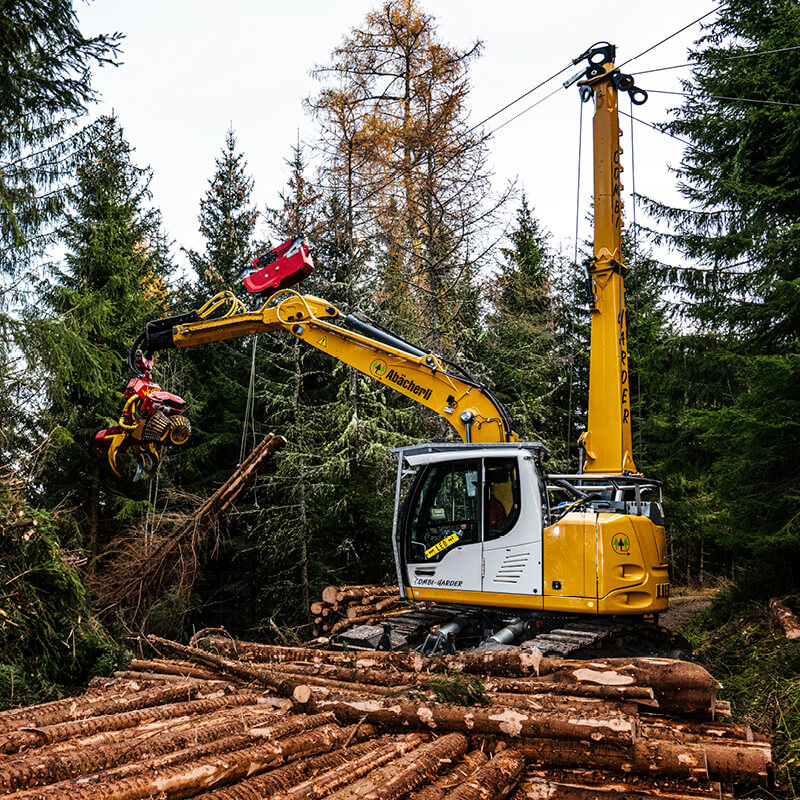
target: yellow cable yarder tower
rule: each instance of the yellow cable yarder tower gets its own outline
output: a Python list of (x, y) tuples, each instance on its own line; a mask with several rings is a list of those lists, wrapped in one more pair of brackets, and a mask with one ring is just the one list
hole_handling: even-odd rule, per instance
[(614, 46), (604, 44), (593, 49), (589, 56), (590, 64), (586, 80), (580, 81), (582, 100), (594, 99), (593, 135), (594, 163), (594, 257), (587, 263), (591, 292), (591, 314), (590, 367), (587, 429), (578, 440), (582, 456), (582, 471), (589, 474), (637, 474), (632, 452), (630, 386), (624, 279), (628, 271), (623, 259), (622, 248), (621, 154), (618, 109), (619, 89), (629, 92), (634, 103), (641, 104), (646, 100), (646, 93), (634, 86), (631, 76), (621, 74), (614, 66)]

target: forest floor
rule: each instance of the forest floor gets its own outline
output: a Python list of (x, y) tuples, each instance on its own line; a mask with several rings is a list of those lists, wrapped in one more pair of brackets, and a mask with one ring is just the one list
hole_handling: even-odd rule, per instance
[(776, 622), (767, 604), (743, 599), (732, 589), (722, 589), (707, 598), (687, 595), (685, 600), (673, 598), (671, 605), (675, 612), (672, 623), (662, 619), (664, 624), (676, 624), (693, 645), (693, 658), (709, 670), (722, 685), (718, 697), (732, 702), (734, 722), (752, 725), (752, 729), (773, 735), (773, 752), (778, 790), (774, 793), (757, 792), (749, 797), (800, 799), (800, 640), (788, 640)]

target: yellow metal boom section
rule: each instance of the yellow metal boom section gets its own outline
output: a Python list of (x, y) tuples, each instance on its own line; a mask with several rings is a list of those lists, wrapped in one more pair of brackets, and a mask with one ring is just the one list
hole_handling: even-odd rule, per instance
[(619, 143), (618, 90), (612, 79), (613, 63), (605, 63), (605, 74), (583, 82), (591, 87), (595, 101), (593, 124), (594, 156), (594, 257), (589, 268), (592, 291), (589, 392), (587, 429), (579, 440), (585, 456), (584, 471), (588, 473), (615, 474), (637, 473), (632, 456), (629, 371), (628, 363), (624, 276), (628, 271), (624, 264), (621, 249), (622, 220), (620, 147)]
[(211, 313), (226, 302), (230, 304), (229, 312), (224, 316), (179, 324), (172, 329), (172, 342), (176, 349), (285, 329), (308, 344), (381, 383), (431, 409), (449, 422), (463, 441), (482, 443), (517, 441), (518, 435), (509, 429), (495, 401), (477, 385), (453, 373), (440, 358), (432, 354), (418, 356), (332, 323), (344, 315), (324, 299), (283, 289), (258, 310), (249, 312), (229, 293), (214, 298), (200, 311), (200, 315)]

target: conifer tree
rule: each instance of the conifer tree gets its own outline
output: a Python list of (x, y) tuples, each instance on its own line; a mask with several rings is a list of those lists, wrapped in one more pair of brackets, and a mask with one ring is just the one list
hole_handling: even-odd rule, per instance
[[(259, 533), (260, 569), (271, 578), (263, 582), (262, 597), (265, 607), (285, 621), (307, 622), (308, 601), (326, 583), (345, 576), (382, 577), (384, 543), (388, 545), (388, 532), (377, 530), (376, 520), (386, 523), (385, 515), (376, 514), (374, 495), (386, 471), (374, 465), (386, 457), (381, 444), (381, 419), (374, 420), (373, 400), (378, 389), (345, 365), (281, 332), (274, 337), (262, 337), (258, 387), (266, 396), (265, 420), (289, 439), (275, 473), (267, 483), (261, 502), (269, 502)], [(335, 192), (325, 200), (308, 180), (302, 147), (296, 146), (288, 163), (290, 174), (280, 207), (269, 214), (270, 227), (278, 240), (307, 232), (313, 244), (314, 270), (297, 289), (321, 297), (341, 306), (353, 301), (356, 288), (350, 278), (359, 265), (353, 263), (344, 204)], [(370, 495), (374, 502), (363, 502)]]
[[(243, 340), (233, 340), (186, 350), (182, 355), (187, 398), (191, 399), (192, 416), (195, 432), (191, 446), (185, 457), (186, 480), (198, 486), (206, 485), (230, 473), (240, 456), (241, 435), (247, 399), (251, 361), (250, 343)], [(246, 268), (256, 255), (255, 234), (258, 213), (251, 201), (253, 183), (243, 154), (238, 151), (234, 130), (227, 130), (222, 154), (215, 160), (215, 170), (206, 193), (200, 203), (199, 228), (205, 240), (204, 252), (188, 251), (189, 262), (197, 273), (197, 281), (183, 292), (198, 309), (220, 291), (229, 290), (240, 296), (243, 292), (241, 281)]]
[(485, 146), (479, 134), (467, 126), (465, 109), (469, 86), (467, 68), (481, 50), (479, 41), (461, 51), (443, 44), (438, 38), (434, 20), (413, 0), (388, 0), (368, 15), (363, 26), (354, 30), (333, 53), (332, 64), (316, 70), (324, 88), (310, 104), (324, 128), (331, 172), (358, 177), (353, 191), (347, 194), (348, 203), (370, 213), (362, 224), (369, 225), (381, 247), (377, 284), (383, 312), (381, 321), (428, 348), (452, 357), (461, 355), (476, 323), (477, 304), (474, 278), (486, 245), (485, 234), (495, 206), (486, 202), (488, 183)]
[[(40, 426), (57, 434), (42, 484), (49, 503), (58, 503), (68, 496), (83, 510), (78, 519), (87, 536), (90, 558), (98, 556), (102, 543), (98, 541), (101, 517), (108, 517), (114, 510), (100, 483), (106, 473), (100, 455), (92, 456), (93, 437), (98, 429), (116, 423), (123, 399), (121, 391), (128, 378), (127, 357), (131, 344), (146, 322), (163, 314), (166, 297), (164, 281), (171, 268), (159, 212), (150, 206), (150, 170), (134, 165), (131, 149), (116, 118), (103, 116), (99, 122), (100, 135), (79, 156), (76, 164), (77, 184), (69, 190), (70, 207), (62, 237), (68, 252), (62, 267), (55, 270), (50, 283), (42, 287), (45, 315), (40, 307), (28, 309), (26, 321), (40, 351), (47, 400)], [(105, 535), (110, 535), (113, 525), (104, 526)]]
[(800, 45), (800, 19), (796, 4), (785, 0), (729, 0), (697, 43), (692, 74), (683, 87), (687, 96), (669, 130), (694, 144), (686, 150), (678, 174), (689, 209), (654, 208), (664, 219), (672, 223), (671, 243), (696, 262), (673, 273), (688, 302), (685, 309), (696, 330), (684, 351), (704, 383), (687, 374), (692, 389), (687, 411), (678, 425), (693, 429), (704, 450), (711, 453), (710, 479), (719, 538), (741, 558), (755, 558), (770, 571), (777, 564), (790, 584), (800, 566), (800, 474), (792, 445), (800, 432), (800, 305), (796, 299), (800, 278), (800, 143), (796, 134), (800, 117), (795, 98), (800, 84), (794, 49)]
[(78, 120), (95, 97), (90, 80), (91, 68), (114, 60), (121, 37), (117, 34), (85, 38), (78, 28), (71, 0), (10, 0), (3, 4), (0, 20), (0, 154), (0, 459), (7, 460), (30, 448), (31, 443), (24, 433), (28, 410), (35, 402), (37, 387), (30, 379), (31, 367), (37, 363), (37, 351), (18, 312), (27, 297), (29, 280), (20, 276), (57, 236), (57, 231), (66, 200), (66, 185), (71, 177), (74, 156), (88, 140), (99, 135), (101, 124), (78, 128)]
[(199, 229), (206, 242), (205, 252), (201, 253), (191, 250), (187, 252), (190, 263), (197, 273), (201, 299), (207, 299), (218, 291), (225, 289), (239, 290), (243, 270), (254, 256), (253, 238), (259, 213), (251, 203), (253, 180), (246, 172), (247, 166), (243, 153), (238, 152), (235, 131), (228, 129), (222, 154), (215, 162), (215, 172), (205, 196), (200, 202)]
[(0, 73), (0, 272), (8, 272), (55, 236), (53, 224), (63, 210), (65, 198), (64, 179), (69, 177), (70, 157), (89, 138), (102, 134), (102, 125), (76, 131), (75, 123), (95, 97), (91, 84), (91, 67), (114, 61), (121, 35), (86, 37), (79, 31), (71, 0), (9, 0), (4, 3), (0, 24), (0, 62), (5, 66)]
[(501, 249), (503, 258), (500, 273), (491, 288), (492, 310), (488, 316), (483, 363), (490, 366), (490, 380), (496, 394), (508, 407), (521, 435), (529, 439), (541, 438), (553, 446), (560, 439), (553, 402), (553, 394), (559, 382), (553, 301), (550, 295), (552, 261), (545, 238), (524, 194), (516, 214), (516, 225), (509, 235), (511, 246)]

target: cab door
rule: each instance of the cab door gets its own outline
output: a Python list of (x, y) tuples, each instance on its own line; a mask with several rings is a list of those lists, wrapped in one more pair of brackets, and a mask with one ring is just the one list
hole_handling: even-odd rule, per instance
[(483, 486), (483, 570), (482, 591), (488, 595), (495, 594), (497, 604), (505, 603), (513, 606), (535, 608), (542, 595), (542, 535), (541, 504), (533, 461), (515, 456), (483, 458), (484, 475)]
[(406, 509), (406, 569), (409, 586), (424, 590), (481, 591), (481, 565), (482, 559), (481, 520), (483, 512), (481, 466), (480, 458), (456, 461), (443, 461), (426, 465), (412, 489)]

